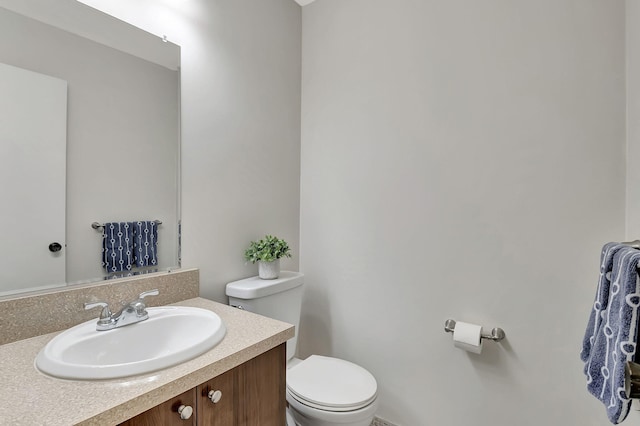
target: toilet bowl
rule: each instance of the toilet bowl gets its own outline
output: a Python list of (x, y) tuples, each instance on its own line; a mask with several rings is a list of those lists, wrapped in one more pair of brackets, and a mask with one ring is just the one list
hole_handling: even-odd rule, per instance
[(365, 369), (355, 364), (336, 358), (313, 355), (287, 369), (287, 391), (286, 398), (289, 405), (288, 411), (295, 423), (287, 426), (328, 426), (332, 425), (355, 426), (369, 426), (374, 417), (378, 405), (377, 392), (377, 384), (374, 377)]
[(227, 284), (226, 291), (230, 305), (295, 325), (295, 336), (287, 342), (287, 371), (286, 375), (287, 426), (369, 426), (373, 420), (378, 406), (377, 383), (372, 374), (357, 364), (341, 359), (316, 355), (312, 355), (303, 360), (294, 357), (297, 341), (302, 299), (303, 274), (296, 272), (282, 271), (278, 279), (268, 280), (253, 277)]

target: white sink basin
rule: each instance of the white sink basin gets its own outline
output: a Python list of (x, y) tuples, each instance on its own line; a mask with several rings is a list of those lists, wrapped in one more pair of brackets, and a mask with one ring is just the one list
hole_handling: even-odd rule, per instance
[(96, 331), (96, 319), (86, 322), (69, 329), (54, 337), (40, 352), (36, 358), (36, 366), (40, 371), (56, 377), (68, 379), (110, 379), (142, 374), (161, 369), (192, 359), (216, 346), (223, 338), (227, 330), (218, 315), (208, 310), (191, 307), (162, 307), (148, 308), (149, 319), (137, 323), (106, 331)]

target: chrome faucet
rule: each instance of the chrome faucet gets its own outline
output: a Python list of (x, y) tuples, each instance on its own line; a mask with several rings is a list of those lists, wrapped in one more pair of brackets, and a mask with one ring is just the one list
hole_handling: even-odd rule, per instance
[(137, 299), (125, 305), (121, 310), (114, 314), (112, 314), (107, 303), (103, 302), (87, 303), (84, 304), (84, 309), (87, 310), (101, 306), (102, 310), (96, 326), (96, 331), (101, 331), (108, 330), (136, 323), (148, 319), (149, 317), (144, 300), (145, 297), (159, 294), (159, 290), (155, 289), (140, 294)]

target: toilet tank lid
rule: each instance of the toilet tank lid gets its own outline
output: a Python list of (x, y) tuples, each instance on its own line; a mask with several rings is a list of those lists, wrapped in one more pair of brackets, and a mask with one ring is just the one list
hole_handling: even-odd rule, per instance
[(253, 299), (267, 296), (291, 289), (299, 286), (303, 284), (303, 280), (304, 274), (299, 272), (285, 271), (281, 271), (279, 278), (275, 279), (262, 279), (257, 276), (231, 282), (226, 285), (226, 295), (232, 297), (243, 299)]

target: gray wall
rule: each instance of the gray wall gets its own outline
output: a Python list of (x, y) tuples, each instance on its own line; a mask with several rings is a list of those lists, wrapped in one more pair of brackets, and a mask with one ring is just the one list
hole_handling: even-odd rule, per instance
[[(579, 351), (597, 280), (601, 244), (624, 238), (625, 126), (625, 3), (605, 0), (473, 1), (319, 0), (303, 9), (301, 233), (301, 268), (306, 274), (306, 291), (300, 340), (303, 356), (313, 353), (336, 355), (363, 365), (378, 378), (381, 405), (379, 415), (401, 425), (484, 426), (607, 425), (604, 407), (586, 392)], [(507, 339), (503, 344), (486, 344), (480, 356), (457, 350), (442, 327), (447, 318), (505, 328)]]
[(199, 0), (200, 18), (189, 30), (197, 33), (197, 38), (179, 42), (183, 48), (183, 204), (184, 238), (183, 255), (184, 265), (201, 268), (201, 295), (227, 303), (223, 285), (230, 281), (257, 274), (257, 266), (245, 265), (243, 254), (250, 241), (269, 233), (288, 240), (294, 256), (282, 262), (283, 269), (298, 270), (300, 183), (300, 72), (301, 16), (300, 8), (290, 0)]
[(633, 0), (626, 0), (626, 43), (627, 65), (627, 137), (628, 141), (627, 152), (627, 213), (626, 217), (627, 221), (626, 229), (628, 239), (640, 239), (640, 166), (638, 162), (640, 155), (640, 24), (640, 2)]
[(177, 72), (0, 8), (0, 62), (64, 79), (68, 82), (67, 177), (67, 283), (102, 276), (101, 260), (101, 233), (91, 228), (93, 222), (161, 219), (164, 224), (159, 231), (160, 265), (175, 266), (177, 239), (177, 180), (179, 128), (179, 76)]

